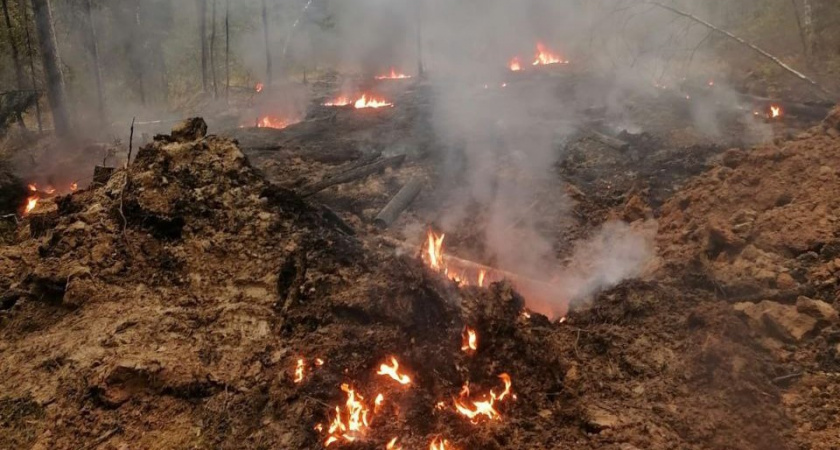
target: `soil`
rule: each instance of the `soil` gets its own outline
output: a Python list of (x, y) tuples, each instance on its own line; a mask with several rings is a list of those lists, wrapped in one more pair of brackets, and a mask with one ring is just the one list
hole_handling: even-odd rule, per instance
[[(127, 170), (118, 170), (106, 184), (44, 201), (15, 231), (14, 242), (0, 248), (0, 448), (99, 449), (158, 448), (324, 448), (327, 426), (347, 398), (340, 386), (345, 382), (371, 408), (369, 428), (329, 448), (382, 449), (395, 437), (404, 449), (426, 449), (437, 438), (458, 449), (631, 448), (837, 449), (840, 337), (837, 314), (840, 243), (835, 212), (840, 165), (840, 111), (791, 139), (752, 149), (724, 150), (739, 139), (709, 143), (677, 133), (622, 134), (630, 150), (607, 149), (583, 137), (554, 170), (562, 182), (540, 195), (558, 260), (568, 256), (573, 243), (607, 220), (658, 221), (656, 269), (601, 292), (557, 321), (525, 309), (527, 301), (506, 282), (480, 287), (460, 287), (426, 267), (417, 256), (382, 245), (381, 233), (405, 240), (409, 223), (433, 224), (442, 193), (431, 188), (440, 162), (424, 129), (422, 83), (405, 91), (407, 107), (361, 114), (348, 111), (312, 113), (307, 121), (282, 131), (238, 129), (224, 136), (206, 135), (196, 119), (142, 147)], [(410, 154), (403, 166), (305, 198), (295, 193), (299, 186), (352, 166), (367, 155), (398, 153)], [(378, 232), (369, 222), (408, 178), (423, 177), (427, 187), (394, 231)], [(495, 404), (500, 418), (469, 421), (453, 406), (468, 381), (473, 401), (503, 392), (502, 373), (511, 376), (513, 393)], [(451, 252), (487, 263), (472, 228), (453, 238)], [(393, 356), (412, 381), (406, 386), (376, 372)], [(560, 194), (574, 200), (572, 220), (552, 221), (563, 214), (546, 206)], [(465, 326), (478, 332), (477, 352), (461, 351)], [(377, 393), (386, 398), (380, 410), (372, 412)], [(481, 230), (481, 210), (476, 213), (473, 227)]]

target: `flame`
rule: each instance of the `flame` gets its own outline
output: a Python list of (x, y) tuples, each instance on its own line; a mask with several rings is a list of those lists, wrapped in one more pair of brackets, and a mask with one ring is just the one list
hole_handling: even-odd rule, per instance
[(29, 184), (28, 186), (29, 190), (33, 192), (37, 192), (38, 189), (36, 184)]
[(710, 79), (708, 82), (708, 86), (713, 87), (715, 83), (713, 79)]
[(314, 362), (315, 366), (321, 367), (320, 366), (324, 365), (324, 360), (320, 358), (316, 358)]
[(447, 267), (444, 259), (443, 244), (445, 234), (438, 235), (430, 229), (427, 234), (427, 240), (421, 253), (422, 258), (427, 265), (432, 269), (442, 274), (460, 286), (472, 286), (475, 279), (478, 286), (483, 287), (487, 275), (487, 271), (482, 269), (477, 272), (470, 270), (454, 270)]
[(372, 97), (368, 100), (367, 95), (362, 95), (362, 97), (356, 101), (354, 105), (356, 109), (369, 108), (391, 107), (394, 105), (382, 99), (377, 99)]
[(479, 287), (483, 287), (484, 285), (484, 280), (486, 275), (486, 271), (487, 270), (481, 269), (479, 273), (478, 280), (478, 285)]
[(27, 214), (31, 212), (36, 206), (39, 200), (37, 196), (32, 196), (27, 199), (27, 205), (26, 203), (24, 214)]
[(409, 376), (399, 373), (399, 364), (395, 357), (390, 357), (391, 361), (391, 367), (385, 363), (381, 364), (379, 371), (376, 373), (379, 375), (385, 375), (389, 376), (400, 384), (405, 385), (411, 384), (411, 380)]
[(349, 105), (351, 102), (348, 97), (344, 96), (341, 96), (331, 101), (324, 103), (323, 106), (337, 107)]
[(255, 91), (258, 93), (263, 91), (264, 85), (263, 83), (258, 82), (255, 86)]
[(770, 108), (770, 118), (774, 118), (773, 119), (781, 117), (783, 113), (781, 107), (776, 105), (771, 105)]
[(271, 116), (266, 116), (258, 119), (256, 126), (259, 128), (265, 128), (282, 129), (287, 127), (294, 122), (287, 120)]
[(536, 66), (540, 65), (561, 64), (568, 64), (569, 61), (561, 59), (560, 57), (554, 54), (546, 47), (541, 43), (537, 43), (537, 51), (536, 58), (532, 65)]
[(483, 418), (490, 420), (501, 420), (501, 415), (496, 408), (497, 402), (501, 402), (507, 397), (516, 398), (511, 393), (512, 380), (508, 374), (504, 373), (498, 376), (504, 382), (504, 391), (497, 395), (492, 389), (488, 396), (481, 400), (469, 400), (469, 389), (468, 384), (464, 386), (459, 394), (460, 399), (454, 399), (454, 405), (457, 412), (466, 417), (475, 425)]
[(78, 186), (77, 182), (72, 182), (70, 186), (70, 190), (73, 192), (77, 191), (78, 190)]
[(433, 231), (429, 230), (428, 234), (427, 247), (428, 264), (432, 269), (440, 271), (444, 268), (444, 264), (442, 250), (442, 245), (446, 234), (436, 235)]
[(520, 61), (518, 57), (515, 57), (510, 61), (509, 65), (509, 69), (512, 71), (520, 71), (521, 69), (521, 65)]
[(46, 186), (48, 187), (44, 188), (43, 192), (47, 194), (47, 195), (51, 195), (55, 193), (56, 191), (56, 189), (55, 188), (51, 186)]
[(347, 384), (342, 384), (341, 389), (347, 394), (347, 399), (345, 403), (344, 410), (338, 406), (335, 407), (335, 415), (328, 429), (328, 436), (324, 443), (325, 448), (338, 441), (353, 442), (364, 434), (369, 428), (369, 409), (364, 403), (364, 398), (358, 394)]
[(401, 73), (396, 73), (394, 68), (392, 67), (390, 70), (390, 74), (378, 76), (374, 78), (378, 80), (397, 79), (407, 79), (411, 78), (411, 76)]
[(297, 362), (295, 370), (295, 374), (294, 383), (298, 384), (303, 381), (305, 374), (305, 360), (301, 358), (297, 360)]
[(384, 401), (384, 397), (380, 392), (376, 397), (374, 401), (374, 413), (378, 412), (380, 408)]
[(469, 327), (465, 327), (462, 336), (462, 343), (461, 350), (465, 352), (470, 353), (477, 351), (477, 336), (476, 331)]
[(448, 440), (439, 437), (435, 437), (430, 444), (429, 450), (456, 450), (452, 445), (451, 447)]
[(386, 450), (402, 450), (402, 447), (397, 445), (398, 437), (393, 437), (386, 445)]

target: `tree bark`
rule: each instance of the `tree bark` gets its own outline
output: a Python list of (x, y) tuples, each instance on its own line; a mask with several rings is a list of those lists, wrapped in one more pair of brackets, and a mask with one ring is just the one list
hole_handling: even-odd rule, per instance
[(216, 71), (215, 56), (216, 26), (216, 10), (217, 0), (212, 0), (211, 9), (211, 28), (209, 52), (210, 63), (210, 67), (212, 78), (213, 89), (214, 95), (214, 99), (218, 98), (217, 77)]
[[(15, 67), (16, 81), (18, 90), (24, 90), (24, 77), (23, 70), (17, 43), (14, 34), (10, 14), (8, 8), (7, 0), (2, 0), (2, 6), (8, 33), (8, 37), (12, 53), (13, 63)], [(21, 114), (18, 112), (17, 120), (21, 128), (26, 128)]]
[(208, 92), (208, 84), (207, 67), (208, 53), (206, 36), (207, 34), (206, 25), (206, 11), (207, 7), (206, 0), (197, 0), (199, 27), (199, 36), (201, 51), (201, 53), (202, 88), (204, 92)]
[(271, 52), (269, 38), (268, 17), (266, 0), (262, 0), (262, 16), (264, 40), (266, 52), (266, 77), (265, 86), (270, 88), (272, 81), (272, 65)]
[[(31, 83), (31, 88), (37, 92), (38, 90), (37, 78), (35, 69), (34, 54), (29, 27), (29, 21), (26, 0), (19, 0), (20, 14), (21, 12), (23, 27), (24, 27), (29, 64)], [(40, 102), (40, 92), (38, 95), (38, 99), (35, 104), (36, 110), (36, 116), (39, 132), (43, 132), (43, 126)]]
[(70, 129), (66, 105), (66, 99), (64, 81), (60, 63), (58, 48), (53, 26), (51, 10), (49, 0), (32, 0), (35, 23), (47, 82), (47, 95), (51, 110), (56, 134), (61, 137), (69, 136)]
[(105, 123), (106, 118), (105, 107), (105, 101), (99, 54), (96, 30), (92, 15), (91, 0), (83, 0), (82, 5), (86, 19), (86, 35), (87, 47), (90, 54), (93, 71), (97, 92), (98, 108), (99, 118), (101, 123)]
[(229, 16), (230, 14), (230, 0), (226, 0), (225, 3), (225, 73), (225, 97), (226, 103), (229, 102), (230, 78), (230, 64), (229, 60), (230, 44)]

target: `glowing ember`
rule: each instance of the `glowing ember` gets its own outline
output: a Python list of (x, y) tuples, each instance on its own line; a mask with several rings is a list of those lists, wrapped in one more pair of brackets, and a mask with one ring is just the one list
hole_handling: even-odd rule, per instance
[(258, 93), (263, 91), (264, 86), (263, 83), (256, 83), (255, 87), (255, 91)]
[(520, 71), (521, 69), (521, 65), (520, 61), (518, 57), (515, 57), (510, 61), (509, 65), (509, 69), (512, 71)]
[(294, 384), (298, 384), (303, 381), (305, 374), (305, 359), (298, 359), (297, 363), (294, 374), (295, 372)]
[(78, 186), (77, 182), (72, 182), (70, 186), (70, 190), (74, 192), (78, 190)]
[(315, 366), (321, 367), (320, 366), (324, 365), (324, 360), (320, 358), (316, 358), (314, 362)]
[(407, 385), (411, 383), (410, 377), (404, 374), (399, 374), (399, 364), (395, 357), (390, 357), (391, 365), (385, 364), (386, 363), (381, 364), (379, 371), (377, 371), (377, 375), (385, 375), (389, 376), (393, 379), (399, 383), (403, 385)]
[(469, 327), (465, 327), (462, 336), (462, 343), (461, 350), (468, 353), (472, 353), (477, 351), (477, 335), (475, 331)]
[(256, 126), (259, 128), (265, 128), (282, 129), (287, 127), (293, 123), (293, 122), (283, 119), (271, 116), (266, 116), (258, 119)]
[(351, 102), (349, 98), (344, 96), (341, 96), (331, 101), (324, 103), (323, 106), (337, 107), (346, 106), (350, 104)]
[(378, 76), (374, 77), (378, 80), (399, 79), (407, 79), (411, 78), (411, 76), (401, 73), (396, 73), (394, 68), (392, 67), (390, 71), (390, 74), (386, 75)]
[(395, 437), (389, 441), (386, 445), (386, 450), (402, 450), (401, 446), (397, 445), (398, 437)]
[(713, 79), (708, 82), (708, 86), (713, 87), (715, 83)]
[(324, 443), (325, 448), (339, 441), (353, 442), (363, 435), (369, 428), (369, 409), (364, 403), (364, 398), (356, 393), (348, 384), (342, 384), (341, 389), (347, 394), (347, 399), (343, 410), (338, 406), (335, 407), (335, 415), (328, 429), (328, 436)]
[(34, 196), (27, 198), (27, 203), (25, 207), (24, 214), (27, 214), (31, 212), (36, 206), (38, 202), (38, 197)]
[(511, 395), (512, 382), (509, 375), (503, 373), (499, 377), (503, 382), (505, 386), (503, 393), (497, 395), (492, 389), (488, 396), (481, 400), (468, 400), (469, 394), (468, 386), (463, 387), (460, 394), (460, 399), (455, 399), (454, 404), (456, 411), (470, 420), (473, 424), (477, 424), (481, 419), (493, 420), (497, 420), (501, 419), (501, 415), (496, 408), (496, 404), (509, 396), (516, 398)]
[(536, 66), (540, 65), (561, 64), (568, 64), (570, 61), (563, 60), (558, 56), (554, 54), (541, 43), (537, 43), (537, 53), (536, 58), (532, 65)]
[(48, 195), (51, 195), (55, 193), (56, 191), (56, 189), (54, 187), (50, 186), (47, 187), (42, 191)]
[(774, 118), (773, 119), (781, 117), (783, 113), (781, 106), (771, 105), (770, 108), (770, 118)]
[(356, 109), (369, 108), (374, 108), (391, 107), (394, 105), (382, 99), (371, 98), (368, 100), (367, 95), (362, 95), (362, 97), (356, 101), (354, 105)]
[(430, 445), (429, 450), (455, 450), (455, 448), (451, 446), (448, 440), (440, 438), (441, 437), (436, 437), (431, 441)]

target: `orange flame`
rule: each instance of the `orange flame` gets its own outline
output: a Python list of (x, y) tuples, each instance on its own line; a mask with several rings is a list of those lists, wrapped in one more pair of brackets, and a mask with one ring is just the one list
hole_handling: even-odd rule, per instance
[(560, 57), (554, 54), (546, 47), (541, 43), (537, 43), (537, 51), (536, 58), (532, 65), (536, 66), (540, 65), (561, 64), (567, 64), (570, 62), (560, 58)]
[(298, 384), (303, 381), (305, 374), (305, 360), (301, 358), (297, 360), (297, 362), (295, 370), (295, 374), (294, 383)]
[(515, 398), (511, 393), (512, 380), (508, 374), (504, 373), (499, 376), (505, 385), (503, 393), (497, 395), (493, 390), (490, 391), (489, 396), (482, 400), (468, 400), (469, 390), (467, 385), (461, 390), (460, 399), (455, 399), (454, 404), (456, 411), (470, 420), (473, 424), (477, 424), (483, 417), (489, 420), (497, 420), (501, 419), (501, 415), (496, 408), (496, 403), (500, 402), (509, 396)]
[(778, 118), (782, 116), (783, 112), (781, 107), (776, 105), (771, 105), (770, 108), (770, 118), (774, 118), (772, 119)]
[(33, 192), (37, 192), (38, 189), (36, 184), (33, 183), (28, 185), (29, 190)]
[(39, 200), (37, 196), (32, 196), (27, 199), (27, 205), (26, 203), (24, 214), (27, 214), (31, 212), (36, 206)]
[(379, 410), (384, 401), (384, 397), (380, 392), (376, 397), (374, 401), (374, 413), (377, 413)]
[(430, 444), (429, 450), (456, 450), (452, 445), (451, 447), (448, 440), (439, 437), (435, 437)]
[(345, 96), (341, 96), (331, 101), (324, 103), (323, 106), (337, 107), (350, 105), (351, 102), (349, 98)]
[(481, 269), (479, 273), (478, 280), (478, 285), (479, 287), (483, 287), (484, 285), (484, 280), (486, 275), (486, 271), (487, 270)]
[(372, 97), (368, 100), (367, 95), (362, 95), (362, 97), (356, 101), (354, 105), (356, 109), (369, 108), (391, 107), (394, 105), (382, 99), (377, 99)]
[(264, 87), (263, 83), (258, 82), (255, 86), (255, 90), (257, 93), (262, 92)]
[(391, 367), (385, 363), (381, 364), (379, 371), (377, 371), (377, 375), (385, 375), (389, 376), (400, 384), (405, 385), (411, 384), (411, 378), (404, 374), (399, 374), (399, 364), (395, 357), (390, 357), (391, 361)]
[(377, 76), (374, 78), (378, 80), (399, 79), (407, 79), (411, 78), (411, 76), (401, 73), (396, 73), (394, 68), (392, 67), (390, 70), (390, 74), (386, 75)]
[(77, 182), (72, 182), (70, 186), (70, 190), (73, 192), (77, 191), (78, 190), (78, 186)]
[(282, 129), (287, 127), (294, 122), (287, 120), (271, 116), (266, 116), (259, 119), (256, 124), (258, 128), (265, 128)]
[(470, 353), (477, 351), (477, 336), (476, 331), (469, 327), (465, 327), (462, 336), (462, 343), (461, 350), (465, 352)]
[(520, 71), (521, 69), (521, 65), (520, 61), (518, 57), (515, 57), (510, 61), (509, 65), (509, 69), (512, 71)]
[(439, 271), (443, 269), (444, 265), (442, 249), (442, 245), (446, 234), (436, 235), (433, 231), (429, 230), (427, 244), (427, 251), (428, 263), (431, 268)]
[(386, 445), (386, 450), (402, 450), (401, 446), (397, 445), (398, 437), (395, 437), (389, 441)]
[(316, 358), (314, 362), (315, 366), (321, 367), (320, 366), (324, 365), (324, 360), (320, 358)]
[(346, 393), (347, 398), (343, 412), (339, 406), (335, 406), (335, 415), (328, 429), (328, 436), (324, 443), (325, 448), (338, 441), (353, 442), (364, 434), (369, 428), (369, 409), (363, 402), (364, 398), (358, 394), (347, 384), (342, 384), (341, 389)]

